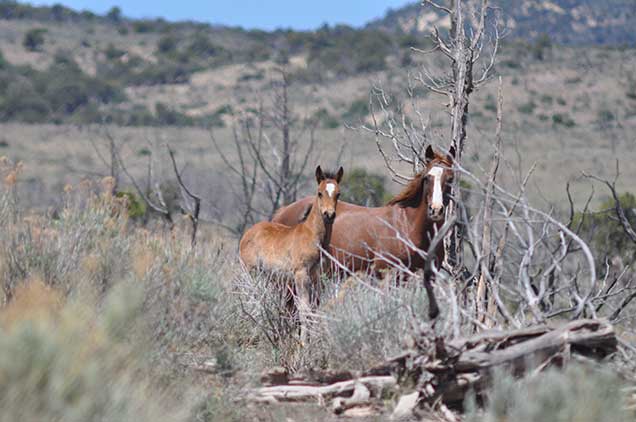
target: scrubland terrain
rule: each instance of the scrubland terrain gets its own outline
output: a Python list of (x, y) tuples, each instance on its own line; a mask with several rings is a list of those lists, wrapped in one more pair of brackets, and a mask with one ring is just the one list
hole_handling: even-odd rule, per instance
[[(275, 367), (302, 374), (323, 370), (360, 373), (413, 346), (410, 335), (428, 323), (426, 294), (420, 284), (326, 276), (311, 343), (300, 346), (294, 336), (295, 325), (281, 316), (282, 299), (266, 278), (249, 276), (240, 266), (237, 251), (241, 177), (230, 168), (238, 164), (237, 141), (248, 130), (264, 129), (266, 145), (279, 142), (275, 116), (281, 101), (281, 78), (287, 78), (291, 138), (299, 140), (297, 155), (302, 157), (312, 136), (315, 142), (300, 176), (298, 197), (311, 192), (313, 167), (343, 165), (351, 187), (345, 199), (381, 203), (403, 188), (392, 181), (376, 142), (375, 126), (397, 118), (441, 149), (449, 144), (448, 99), (429, 92), (417, 79), (425, 67), (441, 76), (447, 63), (415, 50), (432, 46), (422, 30), (434, 16), (413, 19), (414, 6), (395, 11), (364, 28), (324, 27), (308, 32), (247, 30), (194, 23), (126, 19), (116, 7), (106, 15), (5, 2), (0, 7), (0, 154), (3, 158), (0, 207), (0, 420), (118, 421), (327, 420), (339, 418), (322, 405), (260, 405), (243, 400), (265, 370)], [(634, 419), (635, 348), (633, 267), (636, 248), (617, 219), (609, 189), (581, 173), (612, 180), (620, 165), (616, 187), (629, 222), (636, 225), (636, 200), (632, 193), (636, 175), (636, 50), (629, 35), (630, 5), (612, 1), (612, 27), (579, 1), (570, 10), (564, 2), (520, 2), (503, 4), (519, 31), (502, 39), (492, 80), (471, 96), (464, 165), (477, 176), (464, 185), (472, 231), (479, 222), (483, 207), (480, 201), (494, 149), (497, 105), (497, 79), (501, 76), (503, 100), (503, 157), (497, 181), (517, 198), (507, 218), (504, 199), (493, 222), (496, 241), (510, 233), (510, 244), (501, 255), (503, 303), (524, 327), (539, 322), (558, 326), (574, 314), (572, 309), (537, 319), (520, 296), (522, 275), (527, 275), (529, 292), (549, 269), (562, 284), (532, 307), (566, 307), (582, 297), (592, 298), (584, 316), (611, 319), (620, 348), (601, 363), (573, 362), (566, 371), (552, 370), (519, 380), (506, 371), (495, 373), (488, 398), (469, 396), (461, 413), (463, 420), (510, 420), (625, 421)], [(451, 329), (473, 289), (444, 280), (435, 285), (443, 312), (431, 332), (444, 338), (457, 335)], [(165, 145), (172, 147), (185, 182), (203, 200), (196, 245), (190, 244), (191, 215), (177, 182)], [(386, 420), (402, 394), (416, 387), (406, 383), (377, 399), (368, 420)], [(140, 198), (143, 193), (177, 211), (172, 228)], [(589, 273), (578, 238), (590, 246), (597, 274)], [(464, 315), (463, 336), (482, 329)], [(419, 420), (448, 420), (437, 408)], [(386, 110), (379, 108), (380, 91), (388, 95)], [(531, 168), (524, 197), (519, 187)], [(542, 32), (541, 19), (548, 14), (550, 25)], [(267, 211), (257, 210), (255, 219), (268, 218)], [(470, 263), (480, 263), (472, 245)], [(569, 181), (573, 209), (565, 193)], [(577, 30), (568, 37), (558, 31)]]

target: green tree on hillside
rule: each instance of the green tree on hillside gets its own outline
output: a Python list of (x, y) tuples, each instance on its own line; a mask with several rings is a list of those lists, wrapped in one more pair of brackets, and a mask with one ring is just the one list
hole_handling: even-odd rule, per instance
[(23, 46), (29, 51), (35, 52), (40, 50), (45, 41), (44, 34), (48, 31), (44, 28), (34, 28), (26, 32), (23, 41)]
[(116, 23), (120, 22), (122, 17), (122, 13), (121, 8), (117, 7), (118, 6), (113, 6), (108, 12), (106, 16), (111, 21)]

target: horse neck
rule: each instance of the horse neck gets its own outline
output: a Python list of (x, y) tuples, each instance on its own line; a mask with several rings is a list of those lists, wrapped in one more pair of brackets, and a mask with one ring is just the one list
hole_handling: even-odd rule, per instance
[(311, 230), (317, 242), (319, 242), (324, 249), (329, 245), (331, 238), (333, 224), (326, 224), (320, 213), (317, 197), (314, 201), (312, 208), (307, 218), (303, 224)]
[(444, 220), (433, 222), (428, 215), (428, 200), (425, 194), (423, 192), (422, 198), (418, 207), (414, 209), (414, 215), (411, 221), (413, 221), (413, 225), (411, 229), (412, 239), (416, 244), (419, 243), (421, 248), (427, 248), (428, 242), (435, 236), (435, 231), (442, 227)]

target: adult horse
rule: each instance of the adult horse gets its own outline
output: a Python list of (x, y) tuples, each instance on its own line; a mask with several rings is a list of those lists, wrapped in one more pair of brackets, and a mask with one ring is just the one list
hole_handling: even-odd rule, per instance
[[(429, 316), (434, 319), (439, 312), (431, 284), (433, 273), (422, 256), (421, 251), (428, 251), (431, 241), (444, 223), (444, 209), (448, 204), (453, 177), (453, 166), (454, 148), (450, 150), (448, 155), (437, 153), (428, 145), (425, 154), (425, 169), (414, 177), (404, 190), (388, 202), (387, 206), (371, 208), (359, 206), (342, 201), (338, 202), (329, 251), (341, 265), (352, 271), (367, 271), (372, 269), (376, 272), (385, 268), (393, 267), (397, 264), (406, 266), (412, 271), (425, 268), (424, 283), (429, 299)], [(311, 197), (307, 197), (278, 210), (271, 221), (291, 226), (300, 223), (311, 210)], [(441, 241), (434, 251), (434, 263), (439, 269), (444, 258), (444, 250)]]
[(312, 307), (317, 305), (320, 285), (319, 277), (321, 248), (327, 248), (331, 239), (333, 225), (336, 215), (337, 204), (340, 193), (339, 186), (343, 173), (342, 166), (335, 176), (323, 172), (319, 165), (315, 173), (318, 186), (316, 194), (312, 199), (311, 212), (303, 222), (292, 227), (274, 222), (260, 222), (248, 229), (242, 238), (239, 247), (241, 261), (249, 271), (258, 270), (278, 276), (283, 276), (285, 283), (289, 277), (293, 276), (293, 285), (284, 287), (293, 293), (286, 304), (289, 310), (298, 313), (301, 331), (301, 341), (305, 342), (308, 318)]

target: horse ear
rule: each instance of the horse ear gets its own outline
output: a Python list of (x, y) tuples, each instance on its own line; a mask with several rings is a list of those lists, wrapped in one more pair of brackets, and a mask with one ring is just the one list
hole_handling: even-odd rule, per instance
[(449, 150), (449, 157), (452, 159), (454, 159), (456, 155), (454, 154), (456, 154), (455, 147), (453, 146), (451, 146)]
[(428, 146), (425, 153), (425, 161), (428, 162), (434, 159), (435, 158), (435, 154), (433, 149), (431, 145), (428, 145)]
[(321, 165), (318, 165), (315, 171), (315, 175), (317, 183), (320, 184), (324, 179), (325, 178), (322, 170), (320, 166)]
[(336, 176), (336, 180), (339, 184), (341, 182), (343, 175), (344, 171), (342, 166), (341, 166), (338, 171)]

